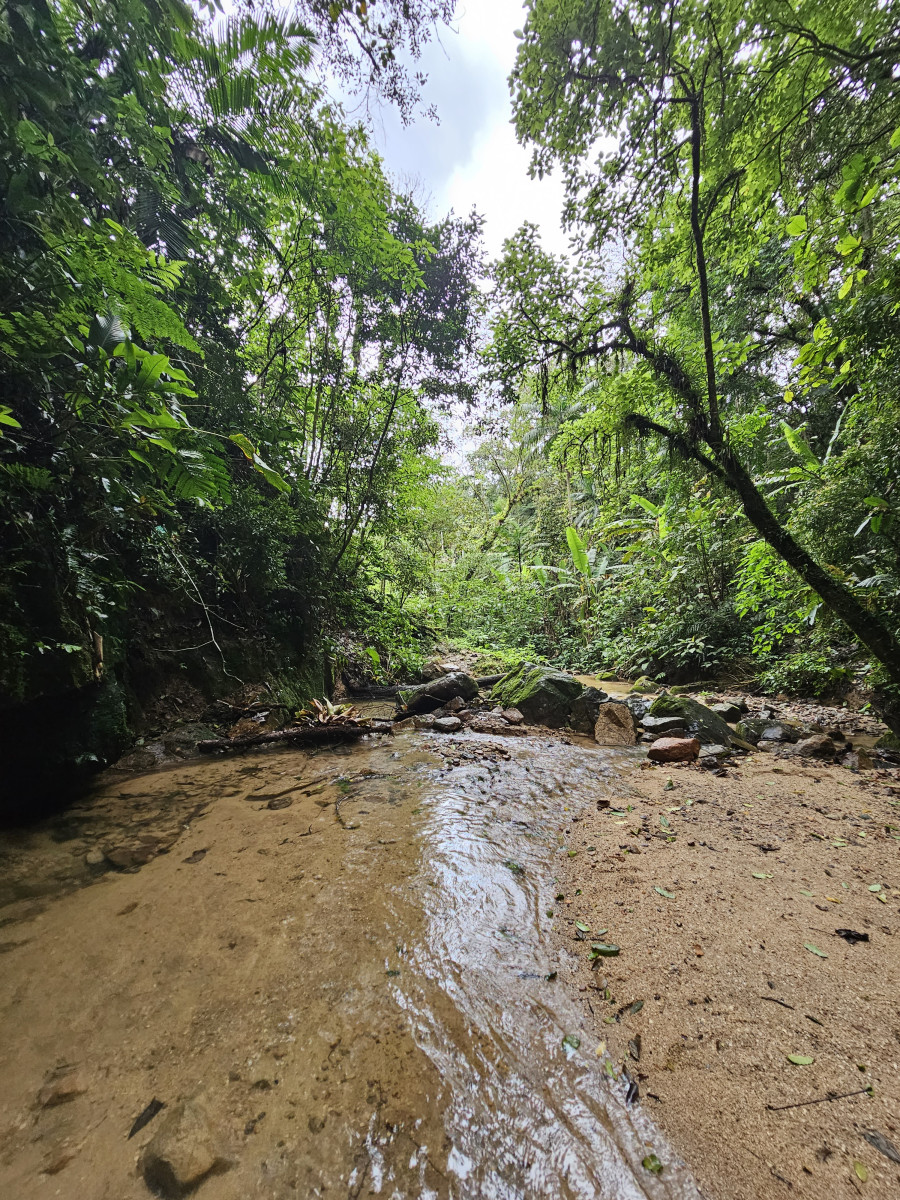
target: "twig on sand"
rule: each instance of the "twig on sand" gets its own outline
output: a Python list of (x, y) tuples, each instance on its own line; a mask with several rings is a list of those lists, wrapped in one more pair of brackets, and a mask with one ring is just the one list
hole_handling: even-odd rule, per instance
[(866, 1087), (858, 1090), (840, 1094), (834, 1093), (830, 1093), (825, 1096), (811, 1100), (776, 1106), (769, 1104), (766, 1105), (766, 1109), (770, 1111), (778, 1111), (827, 1102), (829, 1102), (870, 1092), (870, 1087)]

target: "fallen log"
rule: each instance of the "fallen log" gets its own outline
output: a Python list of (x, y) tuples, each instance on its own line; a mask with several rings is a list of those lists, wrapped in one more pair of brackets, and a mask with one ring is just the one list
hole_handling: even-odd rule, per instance
[(197, 749), (202, 753), (210, 753), (221, 750), (239, 750), (263, 745), (287, 742), (298, 742), (304, 744), (315, 744), (347, 740), (354, 740), (373, 732), (390, 732), (391, 726), (390, 722), (380, 722), (367, 725), (316, 725), (292, 727), (276, 731), (234, 738), (210, 739), (197, 742)]

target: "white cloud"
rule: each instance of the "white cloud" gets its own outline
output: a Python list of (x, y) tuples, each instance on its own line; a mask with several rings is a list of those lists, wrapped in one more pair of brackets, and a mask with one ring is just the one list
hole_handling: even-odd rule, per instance
[(382, 110), (374, 118), (374, 137), (389, 171), (403, 184), (415, 183), (418, 199), (428, 198), (433, 217), (451, 210), (466, 215), (473, 207), (486, 218), (485, 241), (490, 256), (499, 255), (503, 243), (526, 219), (540, 226), (546, 248), (565, 252), (568, 243), (558, 224), (562, 206), (562, 183), (556, 178), (533, 180), (528, 175), (529, 152), (517, 143), (511, 120), (511, 108), (507, 80), (518, 46), (513, 32), (525, 22), (522, 0), (466, 0), (457, 9), (456, 32), (443, 31), (439, 44), (430, 45), (421, 65), (429, 77), (423, 96), (424, 103), (435, 105), (441, 123), (420, 120), (405, 129), (391, 110)]

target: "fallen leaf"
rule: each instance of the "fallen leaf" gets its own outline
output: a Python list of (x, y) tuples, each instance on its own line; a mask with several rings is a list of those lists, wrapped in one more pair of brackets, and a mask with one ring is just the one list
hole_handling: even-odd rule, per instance
[(865, 1140), (891, 1161), (900, 1165), (900, 1150), (886, 1137), (873, 1128), (863, 1133)]
[(575, 928), (580, 931), (584, 933), (590, 933), (590, 926), (582, 921), (575, 921)]
[(619, 956), (620, 951), (620, 946), (613, 944), (598, 942), (591, 944), (591, 958)]
[(580, 1048), (580, 1038), (574, 1034), (568, 1034), (563, 1037), (562, 1042), (563, 1046), (574, 1051)]
[(868, 890), (873, 893), (878, 893), (882, 891), (882, 884), (876, 883), (868, 886)]
[(804, 1066), (814, 1064), (814, 1058), (810, 1056), (797, 1054), (788, 1054), (786, 1057), (792, 1064)]
[(653, 1152), (643, 1158), (642, 1163), (642, 1167), (650, 1173), (657, 1176), (661, 1175), (663, 1168), (663, 1164)]
[(605, 1052), (606, 1048), (606, 1041), (601, 1041), (597, 1046), (595, 1050), (595, 1056), (602, 1057)]
[(637, 1000), (632, 1003), (630, 1010), (631, 1014), (636, 1014), (641, 1011), (644, 1005), (644, 1000)]
[(655, 886), (654, 890), (660, 895), (666, 898), (675, 898), (675, 894), (659, 886)]
[(752, 872), (752, 877), (758, 879), (765, 880), (773, 877), (771, 873), (764, 873)]
[(502, 865), (508, 869), (514, 874), (521, 875), (525, 873), (525, 868), (519, 863), (512, 860), (505, 860)]
[(804, 943), (804, 948), (821, 958), (825, 959), (829, 957), (827, 953), (824, 952), (811, 943)]
[(840, 928), (835, 930), (835, 934), (851, 944), (855, 944), (859, 942), (869, 942), (869, 934), (860, 932), (847, 928)]
[(858, 1161), (854, 1161), (854, 1171), (860, 1181), (865, 1183), (868, 1179), (868, 1171), (865, 1165)]

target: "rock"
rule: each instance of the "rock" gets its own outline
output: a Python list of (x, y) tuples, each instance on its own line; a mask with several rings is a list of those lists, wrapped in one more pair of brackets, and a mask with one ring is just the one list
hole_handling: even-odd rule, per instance
[[(196, 746), (199, 741), (214, 739), (220, 735), (209, 725), (193, 721), (163, 735), (161, 740), (167, 754), (177, 758), (188, 757), (197, 754)], [(252, 732), (259, 732), (266, 728), (277, 728), (279, 722), (274, 712), (267, 714), (268, 719), (256, 724)]]
[(542, 666), (526, 663), (522, 663), (514, 670), (502, 678), (492, 691), (492, 698), (504, 708), (508, 707), (519, 709), (526, 721), (558, 728), (567, 723), (572, 705), (584, 690), (583, 685), (571, 675)]
[(403, 704), (409, 713), (427, 713), (439, 708), (451, 699), (459, 697), (465, 700), (473, 699), (478, 693), (478, 685), (473, 677), (460, 670), (442, 676), (431, 682), (427, 682), (412, 688), (401, 689), (398, 693), (398, 701)]
[(813, 736), (800, 740), (793, 748), (792, 752), (804, 757), (828, 759), (834, 759), (836, 748), (833, 741), (825, 734), (814, 734)]
[(478, 733), (506, 736), (517, 735), (527, 735), (527, 730), (522, 726), (516, 726), (509, 723), (501, 716), (495, 716), (489, 713), (482, 713), (473, 715), (467, 726), (471, 731)]
[(430, 714), (425, 714), (411, 718), (416, 729), (430, 729), (433, 727), (436, 718)]
[(600, 705), (594, 729), (594, 740), (601, 745), (635, 745), (637, 739), (634, 718), (628, 706), (623, 703), (609, 701)]
[(447, 673), (446, 666), (435, 660), (431, 660), (424, 665), (421, 671), (421, 677), (424, 682), (430, 682), (439, 678)]
[(457, 714), (466, 707), (466, 701), (460, 696), (453, 696), (447, 703), (445, 707), (449, 715)]
[(714, 744), (702, 745), (699, 752), (699, 757), (701, 761), (708, 760), (718, 760), (726, 758), (730, 755), (731, 751), (729, 746)]
[(600, 689), (587, 686), (575, 700), (571, 707), (569, 717), (569, 724), (574, 731), (592, 735), (595, 726), (600, 705), (610, 697)]
[(853, 751), (844, 755), (841, 760), (841, 765), (850, 770), (871, 770), (875, 768), (875, 763), (867, 749), (863, 747), (859, 747), (856, 751)]
[(800, 739), (800, 730), (787, 722), (778, 724), (767, 724), (760, 734), (759, 742), (780, 742), (797, 743)]
[(42, 1108), (52, 1108), (69, 1102), (87, 1091), (87, 1083), (84, 1076), (79, 1072), (70, 1068), (63, 1068), (52, 1073), (40, 1090), (37, 1097), (37, 1103)]
[(113, 865), (121, 869), (125, 869), (136, 865), (136, 859), (142, 856), (134, 848), (126, 845), (117, 845), (105, 849), (104, 854), (105, 858)]
[(104, 863), (106, 857), (102, 849), (98, 847), (94, 847), (85, 854), (85, 863), (90, 866), (98, 866)]
[(197, 1101), (187, 1101), (174, 1106), (140, 1156), (139, 1169), (147, 1185), (167, 1199), (175, 1200), (186, 1195), (211, 1174), (226, 1169), (230, 1165), (220, 1152), (205, 1111)]
[(741, 696), (727, 696), (723, 698), (722, 703), (733, 706), (738, 709), (741, 713), (745, 713), (749, 711), (749, 706), (745, 698)]
[(735, 704), (727, 702), (710, 705), (710, 710), (720, 716), (727, 722), (732, 723), (740, 721), (742, 716), (742, 711), (740, 707)]
[(700, 743), (697, 738), (681, 738), (665, 737), (656, 740), (649, 748), (648, 756), (652, 761), (661, 762), (692, 761), (696, 759), (700, 752)]
[(458, 716), (452, 715), (435, 719), (432, 726), (433, 732), (444, 733), (451, 733), (459, 731), (462, 727), (462, 722)]
[(524, 724), (524, 716), (517, 708), (507, 708), (502, 710), (501, 714), (503, 718), (507, 723), (516, 726)]
[(663, 717), (657, 717), (646, 715), (640, 719), (640, 723), (646, 731), (656, 734), (672, 734), (685, 732), (685, 719), (679, 716)]
[(650, 679), (646, 676), (642, 676), (636, 681), (632, 685), (631, 691), (638, 694), (645, 693), (654, 693), (660, 690), (660, 685)]
[(683, 719), (686, 730), (704, 744), (730, 745), (731, 731), (722, 717), (692, 698), (664, 693), (653, 701), (649, 711), (650, 715), (656, 717), (679, 717)]
[(875, 749), (883, 749), (896, 751), (900, 751), (900, 736), (892, 731), (888, 731), (878, 738), (875, 744)]
[(649, 711), (651, 702), (642, 695), (638, 694), (629, 694), (624, 698), (624, 702), (631, 712), (637, 722), (641, 721)]
[(411, 730), (417, 727), (416, 720), (418, 719), (410, 717), (399, 721), (394, 722), (392, 727), (394, 732), (401, 732)]

